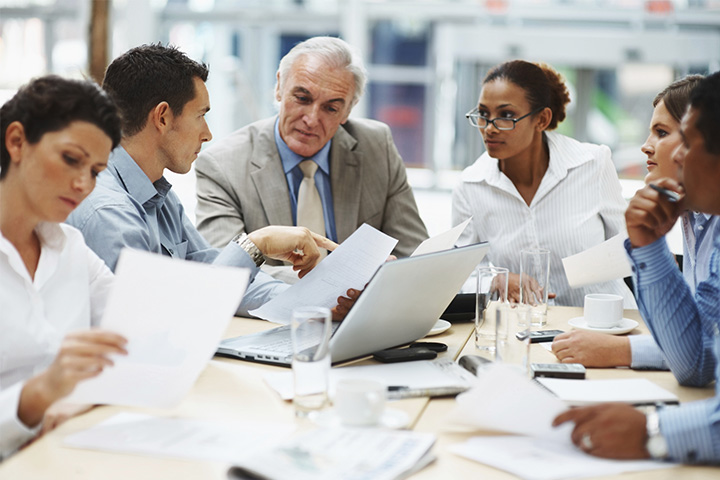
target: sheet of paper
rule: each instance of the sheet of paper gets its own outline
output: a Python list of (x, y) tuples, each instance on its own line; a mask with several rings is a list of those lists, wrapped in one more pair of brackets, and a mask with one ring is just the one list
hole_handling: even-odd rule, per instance
[(321, 306), (332, 308), (337, 305), (337, 298), (346, 294), (347, 290), (351, 288), (362, 290), (382, 263), (386, 261), (398, 241), (368, 225), (364, 224), (322, 261), (307, 275), (280, 295), (255, 310), (249, 311), (252, 315), (281, 324), (289, 324), (293, 308), (301, 306)]
[(102, 328), (119, 333), (127, 339), (128, 356), (114, 356), (115, 365), (104, 370), (98, 377), (81, 382), (67, 400), (71, 403), (112, 404), (151, 407), (170, 407), (180, 402), (211, 358), (247, 287), (249, 272), (244, 269), (214, 266), (197, 262), (183, 261), (151, 253), (125, 249), (121, 254), (116, 271), (116, 278), (101, 323)]
[(602, 477), (628, 472), (659, 469), (675, 466), (664, 462), (647, 461), (609, 460), (591, 456), (581, 451), (569, 442), (558, 442), (542, 438), (515, 436), (485, 436), (483, 437), (474, 437), (463, 443), (449, 446), (448, 450), (456, 454), (470, 459), (511, 473), (521, 478), (529, 480), (553, 480), (588, 477)]
[(567, 406), (553, 395), (511, 366), (499, 364), (493, 364), (484, 368), (479, 372), (475, 386), (457, 397), (454, 409), (449, 412), (447, 421), (467, 427), (473, 427), (479, 430), (539, 436), (540, 435), (556, 435), (558, 430), (552, 427), (552, 420), (560, 413), (567, 410)]
[(420, 244), (410, 256), (414, 256), (446, 250), (453, 248), (459, 237), (472, 219), (472, 216), (465, 221), (449, 230), (445, 232), (427, 239)]
[(623, 379), (588, 380), (578, 380), (554, 378), (539, 378), (538, 381), (555, 394), (568, 405), (574, 406), (591, 405), (608, 402), (620, 402), (632, 404), (653, 404), (657, 402), (677, 403), (678, 399), (676, 395), (662, 388), (649, 380), (643, 378)]
[(623, 241), (628, 237), (623, 234), (619, 234), (602, 243), (577, 254), (562, 259), (565, 271), (570, 287), (575, 288), (582, 286), (609, 281), (630, 276), (632, 272)]
[[(365, 480), (392, 480), (405, 477), (409, 472), (414, 471), (418, 462), (427, 463), (425, 458), (435, 442), (435, 438), (433, 434), (362, 428), (328, 428), (313, 430), (297, 436), (275, 447), (254, 454), (236, 464), (265, 478), (276, 480), (336, 480), (340, 479)], [(233, 478), (232, 469), (228, 477)]]
[(141, 454), (152, 456), (174, 457), (210, 461), (235, 462), (245, 455), (251, 455), (255, 450), (269, 447), (280, 439), (285, 438), (296, 429), (293, 424), (265, 423), (214, 422), (188, 419), (156, 417), (142, 414), (124, 412), (116, 415), (91, 428), (66, 436), (63, 442), (65, 446), (97, 450)]
[[(389, 364), (337, 367), (331, 369), (329, 393), (332, 398), (337, 382), (342, 379), (369, 378), (383, 383), (388, 386), (406, 386), (412, 389), (426, 389), (446, 387), (469, 386), (475, 377), (466, 370), (448, 359), (429, 360)], [(267, 373), (264, 377), (265, 382), (285, 400), (293, 399), (293, 382), (292, 371)]]

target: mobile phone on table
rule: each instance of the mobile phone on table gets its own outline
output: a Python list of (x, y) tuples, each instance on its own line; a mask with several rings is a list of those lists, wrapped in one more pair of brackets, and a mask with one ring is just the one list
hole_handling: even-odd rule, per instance
[(531, 331), (529, 334), (530, 342), (533, 343), (549, 342), (553, 341), (556, 336), (565, 332), (561, 330), (540, 330), (538, 331)]

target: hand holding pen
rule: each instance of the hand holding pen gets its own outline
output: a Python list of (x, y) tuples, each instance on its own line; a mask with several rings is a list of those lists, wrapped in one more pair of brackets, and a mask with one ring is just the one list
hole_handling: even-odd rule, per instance
[(675, 179), (663, 178), (637, 191), (633, 198), (631, 199), (625, 214), (626, 224), (631, 245), (635, 248), (645, 246), (654, 242), (669, 232), (684, 208), (684, 192), (682, 187)]

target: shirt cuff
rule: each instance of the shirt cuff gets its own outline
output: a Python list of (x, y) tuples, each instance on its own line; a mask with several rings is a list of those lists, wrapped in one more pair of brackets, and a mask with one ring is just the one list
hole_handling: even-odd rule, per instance
[(0, 460), (9, 456), (35, 436), (41, 429), (42, 423), (38, 424), (35, 428), (28, 428), (17, 416), (18, 408), (20, 397), (24, 383), (20, 382), (0, 392)]
[(242, 268), (246, 268), (250, 270), (250, 275), (249, 282), (252, 283), (260, 269), (255, 263), (248, 253), (239, 245), (231, 240), (220, 252), (213, 262), (213, 264), (230, 266)]
[(670, 460), (685, 463), (718, 463), (720, 459), (720, 397), (715, 397), (704, 401), (693, 402), (677, 407), (667, 407), (659, 410), (659, 417), (661, 433), (667, 441)]
[(643, 287), (664, 279), (668, 275), (675, 270), (677, 270), (677, 265), (674, 258), (667, 245), (665, 236), (648, 245), (643, 247), (632, 248), (629, 238), (625, 240), (625, 247), (632, 265), (632, 269), (636, 287)]
[(636, 369), (669, 370), (661, 350), (651, 335), (632, 335), (628, 337), (630, 343), (631, 355), (631, 368)]

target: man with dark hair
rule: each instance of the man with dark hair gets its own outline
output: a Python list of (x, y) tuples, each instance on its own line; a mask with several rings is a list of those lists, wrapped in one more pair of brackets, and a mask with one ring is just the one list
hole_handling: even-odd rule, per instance
[(314, 37), (297, 45), (281, 60), (276, 76), (275, 98), (279, 104), (279, 115), (243, 127), (203, 152), (196, 165), (198, 206), (196, 211), (198, 229), (215, 247), (224, 244), (239, 231), (251, 232), (268, 225), (302, 225), (334, 241), (342, 242), (365, 222), (399, 240), (392, 254), (407, 257), (428, 235), (420, 217), (412, 191), (407, 181), (405, 168), (387, 125), (373, 120), (348, 118), (362, 94), (367, 80), (361, 57), (343, 40), (332, 37)]
[(204, 117), (210, 108), (209, 95), (204, 82), (208, 74), (208, 67), (192, 60), (175, 48), (158, 45), (144, 45), (132, 49), (114, 60), (107, 70), (103, 85), (118, 105), (122, 120), (123, 135), (120, 146), (111, 153), (107, 169), (98, 177), (96, 188), (67, 219), (69, 223), (82, 231), (89, 246), (114, 270), (122, 247), (128, 247), (159, 253), (181, 259), (250, 268), (253, 279), (238, 310), (242, 316), (261, 305), (289, 286), (257, 271), (267, 257), (288, 261), (304, 276), (320, 259), (318, 247), (333, 249), (334, 243), (303, 228), (272, 227), (236, 236), (222, 249), (211, 248), (185, 215), (182, 205), (163, 175), (165, 169), (182, 174), (189, 171), (203, 144), (213, 138)]
[(704, 79), (692, 92), (689, 107), (681, 123), (683, 142), (673, 154), (683, 167), (681, 185), (671, 179), (659, 179), (655, 185), (682, 195), (679, 202), (670, 201), (668, 195), (648, 186), (637, 192), (625, 213), (629, 237), (626, 246), (632, 263), (639, 308), (675, 377), (684, 385), (705, 385), (715, 380), (715, 396), (707, 400), (654, 410), (644, 414), (627, 405), (606, 404), (563, 412), (555, 421), (555, 425), (572, 420), (576, 424), (571, 439), (581, 448), (594, 455), (612, 458), (651, 458), (690, 463), (720, 463), (720, 239), (716, 238), (707, 280), (698, 284), (695, 298), (676, 266), (664, 237), (684, 209), (720, 215), (720, 71)]

